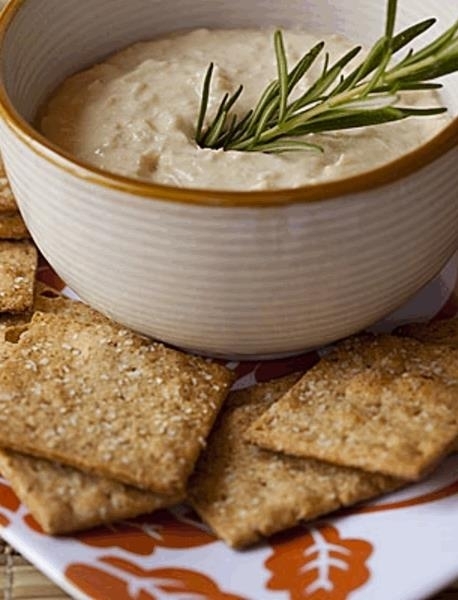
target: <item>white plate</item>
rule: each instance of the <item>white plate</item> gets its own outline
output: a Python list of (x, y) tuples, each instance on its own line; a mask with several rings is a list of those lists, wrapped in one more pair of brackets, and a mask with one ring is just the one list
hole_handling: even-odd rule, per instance
[[(109, 600), (415, 600), (428, 597), (458, 577), (458, 454), (446, 460), (430, 479), (369, 504), (347, 510), (324, 520), (279, 535), (253, 549), (242, 552), (233, 551), (214, 538), (189, 510), (183, 507), (171, 513), (164, 512), (72, 537), (52, 538), (41, 533), (23, 505), (19, 503), (6, 482), (0, 481), (0, 520), (2, 536), (37, 567), (75, 598)], [(374, 329), (386, 331), (403, 322), (456, 314), (458, 305), (458, 255), (441, 274), (404, 307)], [(281, 361), (261, 363), (230, 364), (241, 374), (236, 387), (243, 387), (310, 366), (314, 359), (313, 353)], [(55, 284), (55, 275), (47, 268), (42, 268), (41, 278)]]

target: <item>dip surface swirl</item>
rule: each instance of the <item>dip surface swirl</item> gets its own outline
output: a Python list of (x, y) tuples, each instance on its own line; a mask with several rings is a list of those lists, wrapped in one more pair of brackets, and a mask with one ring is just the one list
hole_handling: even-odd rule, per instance
[[(411, 118), (401, 122), (308, 136), (307, 141), (323, 146), (324, 154), (306, 151), (285, 153), (281, 155), (204, 149), (197, 147), (194, 137), (204, 75), (211, 60), (215, 67), (207, 115), (213, 116), (225, 92), (233, 93), (241, 82), (245, 89), (237, 105), (243, 113), (254, 106), (266, 85), (278, 75), (272, 43), (273, 30), (213, 30), (199, 29), (133, 45), (94, 66), (67, 79), (55, 92), (43, 108), (38, 126), (46, 137), (81, 160), (107, 171), (153, 182), (187, 188), (238, 190), (270, 190), (295, 187), (340, 179), (367, 171), (393, 160), (423, 144), (441, 130), (451, 118), (447, 115)], [(292, 66), (311, 46), (324, 39), (332, 61), (339, 58), (355, 44), (335, 35), (317, 36), (303, 31), (289, 30), (284, 33), (289, 62)], [(403, 93), (403, 103), (415, 107), (434, 107), (442, 105), (436, 92)], [(298, 86), (297, 93), (304, 92), (320, 74), (322, 61), (318, 60)]]

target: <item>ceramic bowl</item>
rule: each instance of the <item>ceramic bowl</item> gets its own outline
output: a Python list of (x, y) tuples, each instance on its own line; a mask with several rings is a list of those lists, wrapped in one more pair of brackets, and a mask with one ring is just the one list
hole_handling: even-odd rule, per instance
[[(149, 184), (102, 172), (74, 159), (44, 139), (32, 126), (38, 107), (66, 76), (133, 42), (177, 29), (197, 27), (297, 26), (301, 22), (314, 31), (338, 33), (368, 45), (380, 35), (386, 3), (373, 0), (211, 0), (12, 0), (2, 16), (0, 28), (0, 111), (0, 143), (10, 180), (24, 217), (36, 243), (60, 276), (89, 304), (127, 326), (180, 347), (214, 355), (246, 357), (273, 356), (298, 352), (352, 334), (397, 308), (432, 278), (457, 248), (458, 216), (458, 74), (447, 77), (444, 98), (455, 120), (430, 142), (396, 161), (370, 173), (333, 183), (277, 192), (230, 193), (188, 190)], [(449, 26), (456, 17), (456, 0), (400, 0), (398, 24), (399, 28), (435, 14), (439, 22), (434, 33)]]

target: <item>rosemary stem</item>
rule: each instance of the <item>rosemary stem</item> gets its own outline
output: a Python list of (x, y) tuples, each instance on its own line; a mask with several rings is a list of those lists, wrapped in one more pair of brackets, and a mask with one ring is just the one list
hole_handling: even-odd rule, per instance
[[(383, 78), (383, 83), (393, 83), (399, 80), (408, 78), (412, 75), (419, 71), (429, 67), (433, 67), (438, 63), (439, 56), (435, 54), (420, 61), (403, 66), (393, 68), (393, 69), (387, 72)], [(457, 57), (457, 66), (458, 64), (458, 55)]]

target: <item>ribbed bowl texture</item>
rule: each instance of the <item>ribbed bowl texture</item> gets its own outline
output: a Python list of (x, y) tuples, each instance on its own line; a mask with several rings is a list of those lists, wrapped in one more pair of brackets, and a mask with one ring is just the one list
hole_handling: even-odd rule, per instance
[[(250, 358), (299, 352), (353, 334), (394, 310), (436, 275), (458, 246), (458, 150), (457, 146), (413, 173), (383, 185), (321, 201), (243, 206), (218, 205), (218, 192), (214, 192), (214, 204), (169, 199), (169, 194), (146, 197), (134, 189), (110, 184), (26, 135), (7, 115), (0, 123), (0, 145), (11, 182), (27, 224), (39, 248), (60, 276), (89, 304), (127, 326), (180, 347), (213, 355)], [(24, 120), (31, 123), (44, 100), (65, 77), (131, 43), (181, 28), (281, 25), (342, 34), (358, 42), (370, 44), (382, 33), (386, 3), (375, 0), (166, 0), (22, 0), (0, 44), (1, 74), (10, 103)], [(456, 0), (400, 0), (398, 28), (433, 15), (440, 21), (436, 33), (456, 20)], [(458, 112), (458, 75), (447, 77), (444, 98), (455, 118)]]

